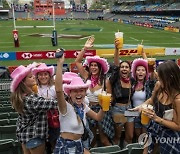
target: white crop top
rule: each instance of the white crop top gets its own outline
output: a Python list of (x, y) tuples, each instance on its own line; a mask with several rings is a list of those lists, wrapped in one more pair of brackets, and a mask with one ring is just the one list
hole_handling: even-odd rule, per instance
[(146, 95), (145, 91), (141, 91), (143, 90), (139, 91), (135, 91), (132, 97), (133, 105), (135, 107), (141, 105), (146, 99)]
[(102, 89), (103, 88), (100, 89), (93, 92), (89, 90), (91, 89), (88, 89), (86, 93), (89, 100), (89, 102), (99, 102), (98, 99), (98, 94), (101, 93)]
[[(77, 116), (73, 106), (67, 102), (66, 101), (67, 107), (67, 113), (65, 114), (64, 115), (60, 113), (60, 115), (59, 119), (61, 123), (61, 130), (59, 131), (63, 132), (66, 132), (78, 134), (83, 134), (84, 132), (84, 128), (82, 122), (79, 123), (77, 119)], [(85, 104), (84, 104), (85, 106), (84, 110), (84, 114), (83, 121), (85, 125), (86, 123), (86, 113), (91, 109)]]
[(40, 85), (42, 86), (38, 86), (38, 96), (40, 96), (46, 98), (53, 98), (51, 99), (55, 98), (54, 99), (56, 98), (56, 94), (55, 87), (54, 85), (50, 87), (46, 85)]

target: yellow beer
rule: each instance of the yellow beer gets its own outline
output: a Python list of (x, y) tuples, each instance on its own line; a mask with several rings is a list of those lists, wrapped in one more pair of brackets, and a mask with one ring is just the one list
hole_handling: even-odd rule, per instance
[(157, 58), (148, 58), (148, 71), (151, 72), (149, 73), (154, 72), (154, 68), (156, 61), (155, 63), (156, 59)]
[(32, 91), (36, 94), (38, 93), (38, 87), (39, 86), (35, 85), (32, 87)]
[(149, 123), (150, 119), (150, 118), (146, 116), (143, 112), (142, 110), (141, 115), (141, 122), (143, 125), (147, 125)]
[(102, 93), (99, 93), (98, 96), (99, 103), (102, 107)]
[(123, 46), (123, 32), (116, 32), (115, 35), (116, 40), (117, 39), (119, 43), (117, 47), (119, 49), (121, 49)]
[(137, 49), (137, 54), (140, 54), (141, 56), (143, 49), (143, 45), (142, 44), (138, 44)]
[(111, 94), (107, 93), (108, 94), (104, 93), (106, 94), (102, 94), (102, 110), (104, 111), (108, 111), (109, 109), (111, 98)]

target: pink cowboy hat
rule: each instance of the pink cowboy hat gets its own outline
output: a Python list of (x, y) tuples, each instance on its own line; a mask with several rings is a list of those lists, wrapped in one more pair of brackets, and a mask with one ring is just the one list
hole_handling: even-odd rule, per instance
[(106, 59), (102, 58), (101, 58), (98, 56), (87, 56), (86, 58), (88, 65), (89, 66), (91, 62), (96, 62), (100, 63), (104, 72), (105, 75), (107, 73), (109, 69), (109, 65)]
[(90, 86), (91, 82), (88, 80), (85, 84), (83, 81), (81, 77), (73, 77), (71, 83), (69, 84), (64, 84), (63, 86), (65, 94), (69, 95), (70, 91), (70, 90), (74, 89), (87, 88)]
[(37, 75), (37, 73), (42, 72), (49, 72), (51, 77), (52, 76), (54, 75), (54, 66), (48, 66), (44, 63), (41, 63), (40, 65), (35, 68), (32, 69), (32, 73), (35, 75)]
[(144, 59), (140, 58), (136, 58), (138, 59), (133, 60), (131, 67), (132, 76), (135, 80), (136, 78), (136, 77), (135, 73), (138, 66), (144, 66), (146, 70), (146, 79), (147, 81), (149, 76), (148, 69), (148, 61)]
[(22, 65), (21, 65), (14, 70), (11, 74), (11, 78), (14, 80), (12, 80), (10, 88), (11, 92), (15, 92), (16, 89), (21, 81), (27, 76), (30, 71), (31, 73), (31, 70), (34, 66), (30, 64), (31, 65), (29, 65), (26, 67)]
[(70, 83), (72, 80), (72, 78), (77, 77), (78, 77), (78, 74), (73, 72), (65, 72), (62, 77), (63, 78), (63, 82), (66, 83)]

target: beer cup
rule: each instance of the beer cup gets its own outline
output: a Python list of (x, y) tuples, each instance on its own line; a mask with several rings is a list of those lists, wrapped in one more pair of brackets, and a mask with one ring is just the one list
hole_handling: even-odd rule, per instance
[(156, 61), (155, 63), (156, 59), (157, 58), (150, 58), (146, 59), (148, 60), (148, 70), (150, 73), (154, 72), (154, 68)]
[(119, 39), (119, 43), (117, 47), (119, 49), (121, 49), (123, 46), (123, 32), (117, 32), (115, 33), (115, 37), (118, 41)]
[(141, 55), (143, 50), (143, 46), (144, 47), (142, 44), (138, 44), (137, 49), (137, 53)]
[(144, 114), (144, 110), (151, 109), (152, 111), (153, 107), (154, 106), (147, 104), (149, 105), (145, 104), (142, 106), (141, 118), (141, 122), (144, 126), (145, 125), (149, 124), (150, 118)]
[(32, 90), (36, 95), (38, 92), (38, 86), (36, 84), (32, 86)]
[(109, 111), (109, 109), (111, 98), (111, 94), (107, 93), (102, 93), (102, 110), (105, 111)]

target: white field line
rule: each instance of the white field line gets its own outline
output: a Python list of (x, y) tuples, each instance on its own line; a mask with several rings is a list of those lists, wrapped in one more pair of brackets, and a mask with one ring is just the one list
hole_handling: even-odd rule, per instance
[(132, 37), (129, 37), (132, 39), (136, 41), (140, 41), (139, 40)]
[(83, 37), (78, 40), (82, 40), (90, 37), (91, 36), (85, 36), (87, 37)]

